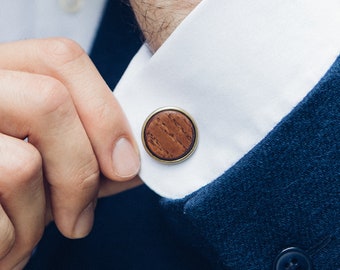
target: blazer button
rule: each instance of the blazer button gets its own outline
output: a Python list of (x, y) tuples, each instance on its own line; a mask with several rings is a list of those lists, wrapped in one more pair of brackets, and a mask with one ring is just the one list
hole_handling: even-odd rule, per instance
[(151, 157), (163, 163), (175, 163), (183, 161), (189, 157), (195, 150), (198, 142), (198, 134), (197, 127), (192, 117), (182, 109), (174, 107), (164, 107), (166, 108), (161, 108), (152, 113), (146, 120), (142, 129), (142, 140), (145, 148)]
[(311, 260), (310, 259), (308, 255), (302, 250), (293, 246), (282, 251), (277, 257), (274, 264), (274, 270), (312, 270)]

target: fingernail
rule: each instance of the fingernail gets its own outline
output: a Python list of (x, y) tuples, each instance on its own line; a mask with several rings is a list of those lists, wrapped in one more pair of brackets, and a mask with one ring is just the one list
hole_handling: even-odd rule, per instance
[(74, 229), (73, 237), (77, 239), (77, 238), (81, 238), (87, 236), (90, 231), (92, 227), (94, 218), (94, 209), (95, 207), (93, 202), (91, 202), (82, 212), (79, 216)]
[(125, 138), (120, 138), (117, 142), (114, 148), (113, 153), (113, 167), (116, 174), (120, 177), (126, 178), (129, 177), (133, 176), (137, 174), (140, 168), (140, 161), (139, 156), (135, 149), (129, 141)]

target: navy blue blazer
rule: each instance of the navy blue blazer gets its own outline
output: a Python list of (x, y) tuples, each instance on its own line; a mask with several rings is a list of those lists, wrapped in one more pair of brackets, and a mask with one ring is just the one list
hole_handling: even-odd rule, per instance
[[(97, 207), (94, 228), (88, 237), (78, 240), (70, 240), (63, 237), (53, 224), (47, 227), (45, 234), (26, 269), (64, 269), (89, 269), (139, 269), (143, 270), (162, 269), (221, 269), (264, 270), (268, 269), (287, 270), (306, 270), (310, 269), (339, 270), (340, 264), (340, 57), (329, 71), (302, 102), (287, 116), (253, 149), (235, 165), (212, 183), (181, 200), (172, 200), (161, 198), (145, 186), (140, 187), (100, 200)], [(143, 42), (130, 9), (119, 1), (111, 0), (108, 5), (92, 51), (91, 57), (111, 88), (115, 86), (131, 58)]]

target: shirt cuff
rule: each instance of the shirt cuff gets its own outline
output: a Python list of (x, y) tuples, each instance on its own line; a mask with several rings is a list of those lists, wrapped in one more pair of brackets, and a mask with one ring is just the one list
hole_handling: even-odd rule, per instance
[[(317, 83), (334, 61), (339, 53), (340, 36), (336, 35), (340, 26), (340, 5), (338, 0), (329, 0), (321, 2), (316, 0), (274, 2), (270, 0), (248, 1), (222, 1), (204, 0), (184, 21), (153, 56), (145, 44), (135, 57), (114, 92), (127, 115), (140, 148), (142, 164), (140, 176), (149, 187), (162, 196), (170, 198), (181, 198), (202, 187), (220, 176), (268, 134), (272, 129)], [(197, 149), (190, 158), (180, 164), (163, 164), (152, 158), (144, 149), (141, 137), (143, 123), (152, 112), (159, 108), (169, 106), (179, 107), (190, 113), (196, 122), (199, 130), (199, 141)]]

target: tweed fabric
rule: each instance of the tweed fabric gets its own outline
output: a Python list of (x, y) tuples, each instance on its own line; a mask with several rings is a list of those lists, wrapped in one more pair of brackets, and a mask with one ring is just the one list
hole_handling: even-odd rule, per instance
[(290, 247), (299, 247), (309, 254), (315, 269), (340, 269), (340, 263), (340, 61), (339, 57), (331, 69), (303, 101), (262, 141), (236, 164), (218, 179), (185, 199), (176, 201), (164, 200), (163, 205), (167, 212), (168, 219), (176, 233), (197, 247), (203, 256), (209, 259), (216, 269), (240, 269), (257, 270), (272, 269), (275, 258), (281, 250)]

